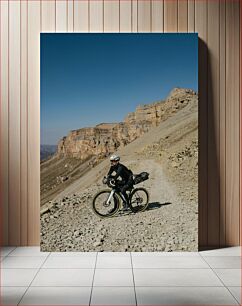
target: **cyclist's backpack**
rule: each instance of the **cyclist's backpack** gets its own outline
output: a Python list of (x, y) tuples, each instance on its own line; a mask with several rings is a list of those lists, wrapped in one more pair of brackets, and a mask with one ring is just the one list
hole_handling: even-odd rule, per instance
[(149, 173), (145, 172), (140, 172), (142, 173), (133, 176), (134, 184), (138, 184), (148, 179), (149, 179)]

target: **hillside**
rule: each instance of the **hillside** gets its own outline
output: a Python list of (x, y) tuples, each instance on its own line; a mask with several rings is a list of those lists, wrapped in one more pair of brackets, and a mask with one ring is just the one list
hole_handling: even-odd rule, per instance
[[(147, 170), (150, 174), (149, 180), (136, 186), (144, 185), (150, 191), (150, 202), (147, 211), (135, 214), (129, 213), (121, 214), (117, 217), (106, 219), (101, 219), (94, 215), (91, 209), (91, 200), (95, 193), (105, 187), (101, 182), (102, 178), (108, 171), (110, 165), (108, 157), (98, 163), (91, 169), (75, 180), (60, 192), (56, 196), (48, 205), (43, 206), (41, 217), (41, 249), (55, 251), (142, 251), (197, 251), (198, 243), (198, 185), (197, 181), (198, 163), (198, 98), (195, 93), (191, 95), (185, 105), (183, 99), (179, 99), (179, 90), (175, 89), (168, 98), (171, 106), (160, 122), (150, 125), (148, 131), (144, 133), (131, 142), (118, 148), (117, 153), (121, 156), (122, 162), (130, 167), (136, 173)], [(128, 116), (128, 120), (139, 120), (137, 109), (136, 113)], [(147, 115), (151, 115), (149, 106), (143, 106)], [(171, 98), (176, 96), (176, 102)]]
[(57, 152), (54, 156), (45, 162), (41, 163), (41, 205), (45, 204), (63, 191), (90, 170), (108, 157), (112, 153), (118, 150), (121, 150), (153, 129), (163, 122), (172, 117), (191, 103), (194, 99), (197, 100), (197, 94), (193, 91), (189, 89), (176, 88), (171, 91), (169, 96), (163, 101), (159, 101), (149, 104), (138, 106), (134, 112), (127, 115), (122, 123), (102, 123), (94, 127), (88, 128), (84, 128), (70, 132), (67, 136), (62, 138), (59, 142)]

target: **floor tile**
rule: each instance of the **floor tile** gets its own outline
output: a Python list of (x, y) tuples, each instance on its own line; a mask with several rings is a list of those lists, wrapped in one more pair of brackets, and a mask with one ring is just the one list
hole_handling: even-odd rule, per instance
[(208, 269), (134, 269), (134, 277), (136, 286), (224, 286), (219, 279), (212, 270)]
[(1, 292), (0, 294), (1, 296), (1, 301), (2, 305), (18, 305), (27, 288), (28, 287), (2, 287), (0, 288)]
[(241, 302), (241, 293), (242, 287), (228, 287), (228, 288), (231, 293), (236, 299), (239, 304), (241, 304), (242, 300)]
[(239, 269), (214, 269), (214, 271), (222, 281), (223, 282), (225, 286), (241, 286), (241, 270)]
[(208, 263), (211, 268), (236, 268), (240, 269), (241, 267), (241, 257), (239, 256), (203, 256), (204, 260)]
[(91, 287), (35, 287), (30, 287), (24, 296), (20, 304), (21, 305), (89, 305), (90, 296), (91, 292)]
[(2, 256), (6, 256), (10, 254), (8, 253), (10, 253), (15, 249), (17, 248), (15, 247), (0, 247), (0, 255)]
[(199, 252), (131, 252), (132, 257), (141, 256), (166, 256), (171, 257), (176, 256), (195, 257), (200, 257)]
[(34, 280), (31, 286), (85, 286), (91, 286), (92, 284), (94, 269), (41, 269)]
[(94, 278), (94, 282), (93, 286), (120, 286), (118, 287), (127, 286), (133, 286), (133, 280), (132, 269), (96, 269), (95, 272)]
[(16, 249), (9, 254), (9, 256), (32, 256), (30, 257), (36, 256), (40, 257), (41, 256), (45, 257), (49, 255), (49, 252), (42, 252), (40, 251), (40, 247), (17, 247)]
[(237, 302), (225, 287), (168, 287), (136, 287), (137, 305), (166, 305), (170, 304), (177, 305), (224, 305), (237, 305)]
[(98, 257), (97, 259), (96, 268), (132, 268), (131, 263), (131, 259), (129, 255), (129, 257), (123, 256), (124, 257), (114, 256), (105, 256), (101, 257)]
[(133, 256), (132, 259), (133, 267), (136, 268), (209, 268), (209, 265), (200, 257), (201, 256), (197, 257), (171, 256), (171, 257), (166, 256), (160, 257), (162, 256)]
[(237, 247), (230, 247), (217, 249), (202, 251), (199, 252), (200, 255), (205, 256), (241, 256), (241, 247), (239, 246), (235, 246)]
[(43, 268), (68, 268), (93, 268), (95, 267), (96, 257), (92, 256), (89, 257), (85, 256), (86, 257), (80, 256), (76, 256), (72, 257), (48, 257), (43, 266)]
[(4, 259), (5, 260), (1, 263), (1, 267), (4, 268), (36, 268), (36, 269), (41, 267), (41, 266), (46, 259), (44, 256), (40, 257), (34, 256), (36, 257), (24, 256), (26, 257), (19, 256), (15, 257), (13, 256), (9, 256)]
[(1, 269), (1, 286), (21, 286), (26, 287), (24, 286), (29, 286), (38, 271), (38, 269)]
[(89, 257), (87, 258), (92, 257), (96, 257), (97, 253), (98, 252), (51, 252), (49, 257)]
[(91, 302), (91, 305), (136, 305), (134, 287), (93, 287)]
[(130, 258), (130, 252), (98, 252), (98, 257), (125, 257)]

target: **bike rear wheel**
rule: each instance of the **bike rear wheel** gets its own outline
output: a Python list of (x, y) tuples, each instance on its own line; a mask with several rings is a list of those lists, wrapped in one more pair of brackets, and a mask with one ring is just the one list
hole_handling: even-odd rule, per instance
[(119, 209), (119, 200), (116, 194), (114, 194), (109, 203), (107, 203), (108, 197), (109, 199), (110, 193), (111, 192), (108, 188), (108, 190), (103, 190), (99, 192), (94, 196), (92, 204), (93, 211), (99, 216), (102, 218), (105, 218), (110, 217), (115, 215)]
[(149, 203), (149, 194), (147, 190), (145, 188), (141, 187), (140, 188), (136, 188), (131, 192), (130, 197), (130, 207), (133, 212), (139, 212), (144, 211), (147, 207)]

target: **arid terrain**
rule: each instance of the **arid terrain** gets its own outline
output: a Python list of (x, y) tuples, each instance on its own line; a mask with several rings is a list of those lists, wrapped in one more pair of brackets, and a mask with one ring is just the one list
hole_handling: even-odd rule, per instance
[[(198, 103), (198, 95), (190, 90), (182, 89), (174, 89), (166, 100), (137, 108), (135, 112), (127, 116), (124, 123), (114, 124), (103, 124), (97, 128), (74, 131), (60, 141), (57, 154), (41, 164), (41, 250), (47, 251), (196, 251), (198, 247)], [(150, 202), (147, 210), (136, 214), (129, 212), (121, 212), (113, 218), (101, 219), (93, 213), (91, 208), (93, 195), (106, 186), (102, 184), (102, 178), (107, 173), (110, 166), (108, 156), (114, 151), (121, 156), (121, 162), (128, 166), (135, 174), (144, 171), (150, 172), (150, 179), (136, 186), (144, 186), (150, 192)]]

